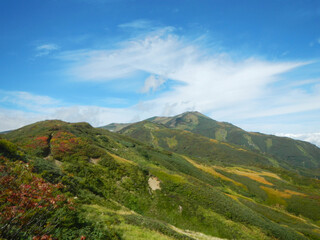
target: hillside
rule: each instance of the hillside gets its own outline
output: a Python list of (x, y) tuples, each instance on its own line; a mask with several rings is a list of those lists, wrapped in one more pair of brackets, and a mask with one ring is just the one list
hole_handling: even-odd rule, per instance
[(273, 136), (260, 133), (247, 132), (229, 123), (215, 121), (198, 112), (188, 112), (172, 117), (155, 117), (147, 120), (153, 122), (162, 124), (169, 128), (185, 130), (202, 135), (209, 138), (238, 145), (247, 149), (267, 155), (278, 162), (274, 164), (279, 164), (287, 169), (291, 167), (301, 169), (301, 173), (309, 174), (302, 169), (316, 169), (309, 175), (311, 176), (315, 175), (320, 176), (319, 172), (320, 164), (320, 149), (314, 145), (307, 142), (290, 139), (291, 138)]
[(274, 160), (270, 160), (262, 155), (252, 152), (233, 144), (230, 144), (208, 138), (198, 134), (195, 134), (191, 132), (177, 129), (169, 129), (163, 125), (157, 124), (147, 121), (143, 121), (124, 128), (118, 132), (119, 133), (149, 144), (155, 147), (159, 147), (174, 152), (190, 156), (197, 159), (198, 161), (206, 164), (225, 165), (235, 164), (240, 165), (253, 165), (260, 166), (258, 165), (272, 166)]
[[(0, 139), (0, 181), (16, 179), (14, 191), (2, 184), (0, 194), (0, 213), (13, 208), (20, 210), (23, 206), (16, 206), (14, 201), (6, 201), (8, 192), (16, 194), (20, 191), (18, 186), (35, 186), (35, 179), (43, 184), (56, 184), (60, 183), (64, 186), (55, 197), (62, 195), (73, 201), (72, 210), (66, 211), (62, 208), (67, 205), (60, 196), (61, 208), (46, 206), (49, 215), (42, 224), (29, 221), (28, 227), (21, 221), (11, 220), (0, 215), (1, 238), (12, 239), (13, 233), (16, 239), (27, 239), (33, 236), (50, 235), (59, 239), (79, 239), (84, 236), (88, 239), (214, 239), (218, 238), (233, 239), (320, 239), (320, 181), (304, 177), (276, 165), (273, 160), (258, 151), (254, 152), (234, 144), (215, 140), (188, 131), (168, 128), (165, 123), (157, 124), (147, 121), (128, 126), (122, 129), (120, 134), (92, 127), (86, 123), (69, 123), (56, 120), (36, 123), (2, 135)], [(27, 209), (27, 214), (38, 212), (40, 208)], [(24, 215), (18, 215), (24, 219), (29, 219)]]

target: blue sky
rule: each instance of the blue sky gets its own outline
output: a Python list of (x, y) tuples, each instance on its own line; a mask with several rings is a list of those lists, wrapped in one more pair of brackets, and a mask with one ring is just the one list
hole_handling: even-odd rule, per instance
[(17, 128), (29, 123), (46, 119), (60, 119), (71, 122), (86, 121), (97, 127), (113, 122), (131, 122), (141, 120), (155, 115), (170, 116), (186, 111), (199, 111), (217, 120), (230, 122), (247, 130), (275, 134), (280, 134), (307, 140), (320, 145), (320, 2), (306, 0), (234, 1), (214, 0), (206, 1), (190, 0), (176, 1), (156, 0), (152, 1), (116, 0), (34, 0), (28, 1), (2, 0), (0, 4), (0, 131)]

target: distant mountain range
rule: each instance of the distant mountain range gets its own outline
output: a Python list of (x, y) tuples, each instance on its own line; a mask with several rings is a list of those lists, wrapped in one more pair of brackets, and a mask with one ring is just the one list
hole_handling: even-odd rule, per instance
[[(19, 186), (33, 186), (36, 179), (53, 184), (61, 183), (65, 186), (59, 193), (75, 202), (72, 211), (61, 212), (58, 208), (48, 208), (51, 218), (46, 219), (41, 226), (37, 221), (27, 223), (11, 220), (11, 225), (0, 213), (0, 229), (9, 229), (0, 233), (1, 239), (26, 239), (43, 234), (49, 234), (58, 239), (78, 239), (82, 236), (88, 239), (158, 239), (162, 240), (181, 239), (193, 240), (240, 239), (291, 240), (320, 239), (320, 149), (312, 144), (283, 137), (247, 132), (229, 123), (218, 122), (198, 112), (188, 112), (172, 117), (155, 117), (133, 124), (112, 124), (99, 128), (94, 128), (87, 123), (68, 123), (57, 120), (38, 122), (7, 133), (0, 135), (0, 181), (17, 179)], [(0, 212), (4, 212), (8, 207), (22, 208), (11, 200), (5, 201), (7, 195), (2, 194), (10, 192), (17, 196), (20, 188), (8, 189), (8, 185), (1, 184), (0, 195)], [(30, 214), (41, 213), (39, 209), (34, 208), (25, 212)], [(15, 174), (23, 168), (24, 174)], [(21, 219), (27, 218), (23, 214)], [(47, 226), (52, 226), (49, 231)]]

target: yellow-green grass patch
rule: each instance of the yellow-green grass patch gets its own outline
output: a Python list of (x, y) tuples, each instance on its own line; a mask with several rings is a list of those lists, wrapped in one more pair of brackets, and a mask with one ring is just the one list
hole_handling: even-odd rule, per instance
[(281, 180), (281, 178), (277, 175), (273, 173), (264, 171), (260, 172), (255, 171), (238, 167), (229, 168), (215, 167), (218, 169), (232, 173), (242, 176), (248, 177), (249, 178), (260, 183), (268, 185), (273, 186), (273, 184), (265, 179), (263, 176), (266, 176), (278, 179), (279, 180)]
[(178, 184), (182, 184), (187, 183), (187, 181), (183, 176), (176, 174), (167, 172), (167, 170), (161, 168), (156, 166), (151, 166), (153, 167), (149, 170), (151, 174), (155, 176), (161, 180), (164, 181), (171, 181)]
[(242, 148), (236, 147), (232, 145), (225, 142), (219, 141), (215, 139), (210, 139), (211, 142), (218, 144), (225, 145), (233, 149), (235, 149), (239, 151), (243, 151), (246, 152), (248, 151)]
[(260, 188), (264, 190), (268, 195), (268, 196), (271, 195), (278, 197), (285, 198), (291, 198), (293, 194), (294, 195), (303, 196), (303, 197), (308, 195), (302, 193), (286, 189), (287, 190), (282, 191), (275, 189), (264, 186), (260, 186)]
[(130, 160), (128, 160), (119, 156), (116, 155), (109, 152), (108, 154), (112, 156), (117, 162), (122, 163), (134, 165), (138, 165), (136, 163)]
[(171, 148), (175, 147), (178, 143), (175, 136), (171, 138), (166, 138), (167, 146), (168, 144), (169, 148)]
[(194, 166), (199, 169), (210, 174), (214, 176), (222, 179), (223, 180), (231, 182), (236, 185), (245, 188), (247, 187), (241, 183), (238, 182), (232, 179), (227, 177), (222, 174), (215, 171), (213, 167), (202, 165), (197, 163), (188, 157), (184, 156), (183, 157)]
[(147, 229), (142, 227), (121, 223), (120, 225), (115, 228), (119, 229), (122, 233), (122, 239), (127, 240), (174, 240), (174, 239), (159, 232)]

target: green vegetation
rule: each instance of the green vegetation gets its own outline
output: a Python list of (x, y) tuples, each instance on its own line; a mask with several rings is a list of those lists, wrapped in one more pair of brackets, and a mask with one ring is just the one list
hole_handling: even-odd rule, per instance
[[(246, 141), (257, 146), (259, 150), (226, 142), (231, 134), (230, 129), (239, 132), (243, 131), (227, 123), (216, 123), (219, 128), (209, 130), (212, 139), (191, 131), (199, 130), (199, 125), (204, 124), (209, 127), (212, 120), (198, 113), (189, 114), (174, 118), (157, 118), (124, 127), (119, 134), (110, 132), (104, 129), (96, 129), (85, 123), (72, 124), (59, 121), (44, 121), (1, 135), (0, 144), (0, 181), (7, 181), (11, 184), (1, 184), (0, 203), (0, 212), (7, 213), (0, 215), (0, 238), (9, 239), (168, 239), (209, 239), (213, 237), (228, 239), (319, 239), (320, 227), (320, 181), (309, 177), (314, 172), (305, 167), (295, 167), (301, 153), (315, 165), (319, 163), (319, 154), (312, 147), (295, 142), (300, 153), (288, 161), (282, 161), (283, 155), (279, 149), (279, 155), (260, 154), (264, 149), (262, 143), (271, 150), (278, 142), (271, 137), (261, 139), (261, 144), (255, 138), (255, 134), (247, 134)], [(40, 186), (46, 186), (47, 191), (39, 192)], [(151, 181), (158, 183), (157, 189), (152, 187)], [(159, 121), (159, 125), (150, 121)], [(8, 200), (15, 196), (14, 201)]]
[[(270, 161), (266, 158), (256, 153), (244, 149), (238, 146), (217, 141), (190, 132), (173, 129), (169, 129), (163, 126), (145, 121), (131, 125), (121, 130), (120, 133), (141, 141), (147, 143), (151, 142), (151, 135), (158, 141), (158, 146), (169, 151), (173, 151), (182, 154), (191, 156), (198, 159), (198, 160), (208, 164), (233, 164), (238, 163), (246, 165), (271, 165)], [(152, 128), (149, 126), (153, 124)]]
[[(320, 169), (320, 164), (319, 157), (320, 153), (320, 149), (314, 145), (306, 142), (294, 140), (289, 138), (279, 137), (257, 133), (247, 132), (231, 124), (223, 122), (219, 122), (209, 118), (197, 112), (189, 112), (170, 118), (167, 118), (165, 122), (161, 121), (161, 118), (153, 118), (148, 120), (155, 123), (160, 123), (169, 128), (174, 129), (183, 129), (213, 139), (238, 145), (250, 150), (264, 154), (267, 154), (270, 159), (274, 158), (279, 162), (281, 166), (285, 168), (298, 169), (302, 168), (309, 169), (306, 171), (300, 169), (300, 174), (304, 174), (307, 175), (310, 169)], [(312, 173), (317, 175), (320, 179), (320, 174), (319, 171)]]

